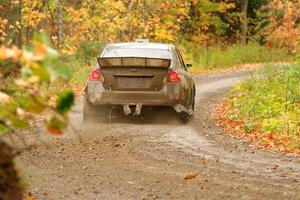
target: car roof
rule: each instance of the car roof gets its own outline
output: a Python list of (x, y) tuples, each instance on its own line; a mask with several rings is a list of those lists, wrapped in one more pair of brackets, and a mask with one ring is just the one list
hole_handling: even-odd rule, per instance
[(141, 48), (144, 49), (152, 49), (163, 50), (167, 50), (169, 51), (173, 45), (169, 44), (161, 43), (153, 43), (133, 42), (129, 42), (127, 43), (116, 43), (108, 44), (107, 47), (114, 47), (128, 49), (130, 48), (135, 49)]

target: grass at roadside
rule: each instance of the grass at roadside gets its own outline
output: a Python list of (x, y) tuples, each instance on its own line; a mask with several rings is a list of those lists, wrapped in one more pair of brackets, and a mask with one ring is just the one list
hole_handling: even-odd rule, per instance
[(234, 67), (237, 68), (246, 64), (263, 63), (288, 62), (290, 57), (291, 57), (286, 49), (273, 48), (269, 48), (260, 45), (256, 43), (250, 43), (246, 45), (235, 44), (227, 47), (216, 46), (205, 48), (187, 42), (183, 42), (179, 47), (184, 56), (187, 63), (192, 63), (193, 67), (189, 70), (193, 73), (198, 73), (204, 71), (211, 71)]
[(224, 131), (235, 136), (242, 137), (261, 146), (287, 152), (300, 153), (300, 66), (300, 62), (293, 64), (284, 66), (281, 68), (277, 68), (270, 66), (266, 67), (258, 72), (249, 80), (237, 85), (230, 95), (226, 100), (219, 104), (216, 114), (218, 125), (222, 127)]

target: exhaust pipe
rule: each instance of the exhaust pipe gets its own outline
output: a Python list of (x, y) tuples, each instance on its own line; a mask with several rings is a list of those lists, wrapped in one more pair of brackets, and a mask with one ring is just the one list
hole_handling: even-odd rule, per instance
[(134, 115), (140, 115), (141, 113), (142, 108), (142, 104), (137, 104), (136, 107)]
[(123, 111), (126, 116), (130, 115), (131, 113), (131, 109), (128, 103), (127, 105), (123, 105)]
[(134, 110), (136, 111), (132, 112), (132, 110), (129, 104), (126, 105), (123, 105), (123, 111), (126, 116), (128, 116), (133, 113), (133, 115), (137, 115), (137, 116), (141, 114), (142, 106), (142, 104), (137, 104), (132, 106), (134, 106)]

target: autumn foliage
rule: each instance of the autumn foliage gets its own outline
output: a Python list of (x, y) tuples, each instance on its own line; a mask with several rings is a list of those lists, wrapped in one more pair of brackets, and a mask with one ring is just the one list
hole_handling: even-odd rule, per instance
[[(2, 44), (9, 44), (14, 43), (19, 45), (30, 42), (35, 32), (46, 32), (50, 35), (51, 41), (55, 46), (60, 46), (65, 54), (71, 54), (79, 50), (81, 43), (88, 41), (103, 41), (108, 42), (131, 41), (137, 38), (146, 38), (162, 42), (178, 42), (182, 40), (187, 40), (204, 46), (208, 46), (218, 43), (226, 44), (240, 41), (243, 22), (242, 14), (243, 0), (234, 1), (230, 0), (168, 0), (164, 1), (152, 0), (97, 0), (75, 1), (69, 0), (65, 1), (15, 0), (1, 0), (0, 31), (0, 40)], [(248, 41), (263, 38), (264, 43), (270, 46), (289, 47), (292, 53), (296, 48), (299, 31), (299, 2), (290, 0), (254, 0), (249, 2), (248, 11)]]
[(295, 53), (297, 49), (300, 32), (300, 28), (299, 24), (300, 18), (300, 1), (293, 1), (273, 0), (267, 5), (263, 8), (265, 11), (265, 15), (266, 15), (265, 19), (268, 25), (262, 29), (262, 33), (266, 38), (266, 43), (268, 46), (287, 47), (291, 52)]

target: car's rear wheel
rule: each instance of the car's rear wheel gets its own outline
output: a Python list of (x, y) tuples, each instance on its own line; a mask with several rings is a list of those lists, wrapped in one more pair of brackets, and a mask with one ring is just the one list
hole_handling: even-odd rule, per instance
[(194, 85), (193, 91), (192, 102), (192, 107), (194, 113), (195, 103), (196, 90)]
[(178, 117), (179, 121), (183, 123), (183, 124), (187, 124), (193, 117), (193, 115), (191, 115), (185, 112), (180, 112), (182, 113), (178, 113)]
[(181, 122), (185, 124), (189, 122), (193, 117), (194, 115), (195, 99), (195, 88), (192, 94), (192, 97), (191, 102), (188, 109), (189, 113), (185, 112), (178, 113), (178, 117)]

